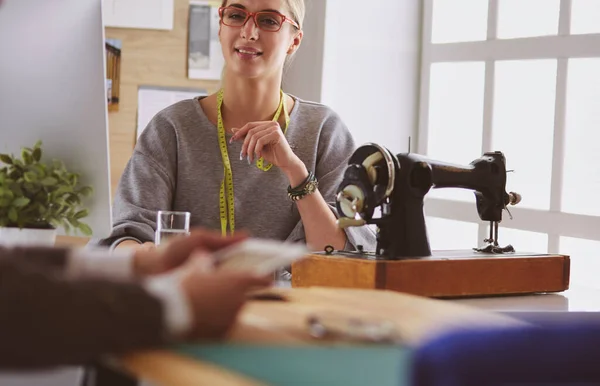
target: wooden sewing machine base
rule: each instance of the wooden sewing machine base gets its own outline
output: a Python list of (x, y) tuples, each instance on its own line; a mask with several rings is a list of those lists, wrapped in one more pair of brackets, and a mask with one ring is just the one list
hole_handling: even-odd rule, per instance
[(567, 255), (521, 253), (499, 255), (474, 252), (469, 250), (454, 250), (450, 251), (434, 251), (432, 257), (401, 260), (379, 260), (351, 252), (334, 252), (329, 255), (322, 253), (312, 254), (292, 265), (292, 287), (309, 287), (316, 286), (329, 287), (391, 290), (423, 296), (441, 298), (466, 297), (553, 292), (565, 291), (569, 286), (570, 260)]

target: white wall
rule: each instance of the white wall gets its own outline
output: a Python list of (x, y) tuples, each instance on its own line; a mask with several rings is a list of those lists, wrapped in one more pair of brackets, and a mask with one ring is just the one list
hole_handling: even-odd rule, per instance
[(358, 145), (368, 142), (375, 142), (386, 146), (395, 153), (407, 151), (408, 147), (408, 137), (412, 136), (412, 150), (416, 150), (420, 61), (421, 11), (421, 0), (306, 0), (308, 10), (304, 28), (305, 36), (301, 47), (286, 74), (284, 84), (286, 91), (305, 99), (321, 102), (328, 105), (337, 111), (350, 129)]
[(284, 77), (284, 90), (305, 100), (321, 102), (325, 32), (326, 0), (305, 0), (307, 11), (303, 27), (304, 37), (301, 45), (289, 67), (286, 69)]
[(419, 77), (420, 67), (421, 0), (327, 0), (325, 34), (325, 48), (322, 93), (322, 102), (332, 107), (341, 115), (353, 134), (357, 143), (375, 142), (386, 146), (395, 153), (407, 151), (408, 137), (412, 135), (414, 147), (417, 130)]

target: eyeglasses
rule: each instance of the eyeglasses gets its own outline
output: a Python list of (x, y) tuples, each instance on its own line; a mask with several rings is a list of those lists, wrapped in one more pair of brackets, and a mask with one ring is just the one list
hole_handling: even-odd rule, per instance
[(257, 27), (261, 30), (269, 32), (277, 32), (282, 28), (284, 21), (292, 24), (295, 28), (300, 29), (298, 24), (281, 13), (270, 11), (250, 12), (241, 8), (231, 7), (223, 7), (219, 8), (219, 14), (223, 24), (230, 27), (242, 27), (247, 23), (248, 19), (252, 17)]

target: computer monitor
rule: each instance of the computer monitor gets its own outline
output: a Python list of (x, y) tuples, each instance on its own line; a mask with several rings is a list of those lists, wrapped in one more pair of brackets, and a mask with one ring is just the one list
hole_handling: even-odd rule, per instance
[(31, 147), (39, 140), (43, 141), (44, 160), (59, 159), (73, 172), (79, 173), (81, 183), (92, 186), (94, 191), (93, 196), (85, 202), (85, 206), (90, 212), (90, 216), (82, 220), (90, 225), (95, 237), (106, 237), (111, 229), (109, 151), (105, 78), (105, 52), (101, 0), (0, 0), (0, 153), (20, 154), (21, 147)]

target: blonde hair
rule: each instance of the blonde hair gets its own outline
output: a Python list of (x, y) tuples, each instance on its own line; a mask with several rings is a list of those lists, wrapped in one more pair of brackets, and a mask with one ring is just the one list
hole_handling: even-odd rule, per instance
[[(306, 13), (306, 8), (304, 0), (283, 0), (285, 3), (291, 15), (292, 20), (296, 22), (302, 30), (303, 23)], [(223, 0), (221, 6), (224, 7), (228, 4), (228, 0)]]

